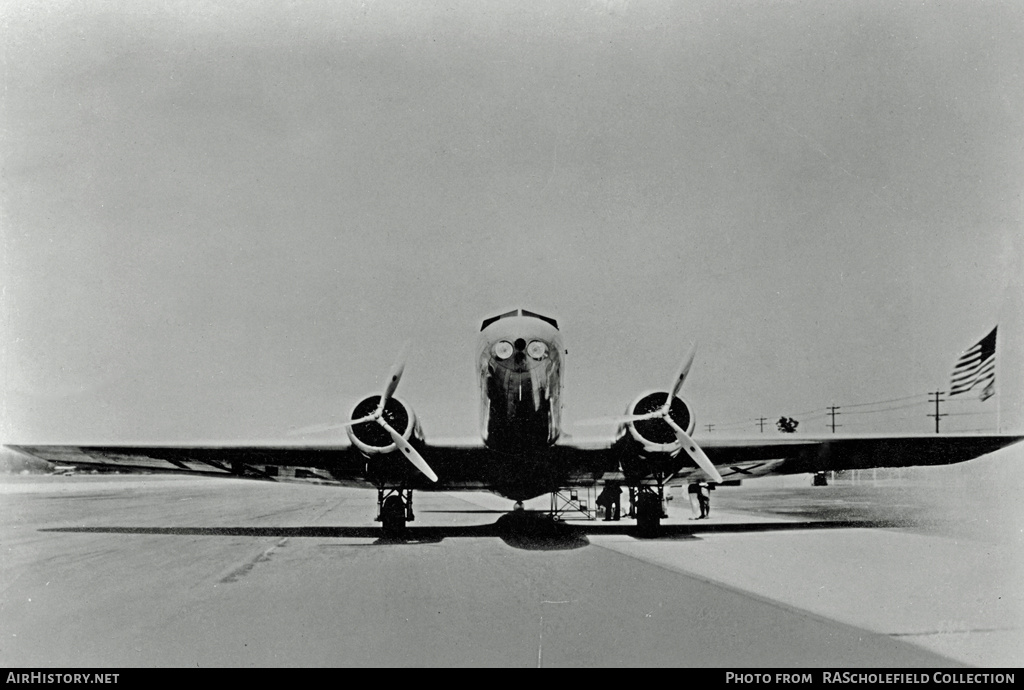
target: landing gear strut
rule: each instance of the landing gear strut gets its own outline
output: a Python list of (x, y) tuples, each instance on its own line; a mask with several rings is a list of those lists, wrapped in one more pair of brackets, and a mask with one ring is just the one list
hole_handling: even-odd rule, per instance
[(637, 493), (635, 508), (638, 532), (645, 536), (654, 536), (660, 528), (660, 522), (664, 516), (664, 489), (660, 483), (656, 486), (640, 486), (636, 488)]
[(392, 536), (401, 534), (406, 529), (406, 523), (415, 519), (413, 511), (412, 489), (390, 489), (378, 488), (378, 514), (375, 520), (381, 522), (383, 532)]

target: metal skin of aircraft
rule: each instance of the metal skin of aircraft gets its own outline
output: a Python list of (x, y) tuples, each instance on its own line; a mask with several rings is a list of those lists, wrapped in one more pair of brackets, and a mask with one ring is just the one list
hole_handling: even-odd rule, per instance
[(950, 464), (973, 459), (1024, 439), (1021, 435), (944, 434), (785, 436), (740, 440), (710, 437), (698, 445), (692, 437), (696, 421), (692, 406), (679, 395), (695, 357), (691, 349), (666, 390), (644, 392), (633, 400), (623, 416), (592, 421), (618, 429), (608, 440), (575, 441), (561, 431), (561, 385), (565, 351), (556, 320), (521, 308), (483, 320), (476, 350), (481, 395), (480, 440), (428, 443), (411, 406), (395, 395), (404, 370), (404, 357), (393, 367), (382, 393), (359, 400), (346, 422), (316, 429), (346, 428), (349, 444), (300, 446), (177, 445), (173, 446), (74, 446), (12, 445), (14, 449), (63, 465), (110, 468), (139, 472), (170, 472), (283, 481), (315, 482), (377, 489), (377, 519), (387, 533), (399, 533), (413, 517), (413, 491), (491, 491), (517, 502), (569, 488), (598, 486), (613, 482), (636, 489), (636, 522), (641, 532), (654, 533), (663, 517), (664, 487), (670, 482), (724, 482), (765, 476), (882, 467)]

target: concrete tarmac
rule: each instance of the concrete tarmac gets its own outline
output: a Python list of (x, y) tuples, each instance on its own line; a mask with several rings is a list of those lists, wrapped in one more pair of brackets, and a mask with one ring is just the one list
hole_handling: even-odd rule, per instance
[[(511, 502), (489, 494), (416, 494), (417, 519), (403, 542), (383, 540), (373, 519), (374, 493), (328, 487), (166, 476), (21, 476), (0, 478), (0, 665), (33, 667), (236, 666), (640, 666), (785, 667), (1019, 665), (1024, 658), (1021, 535), (1000, 501), (984, 501), (1000, 528), (966, 525), (943, 501), (962, 475), (945, 473), (811, 488), (807, 477), (714, 491), (711, 521), (692, 521), (685, 500), (671, 501), (664, 537), (636, 539), (632, 522), (568, 520), (557, 530), (541, 529), (545, 523), (506, 517)], [(998, 460), (993, 475), (1020, 480), (1016, 452)]]

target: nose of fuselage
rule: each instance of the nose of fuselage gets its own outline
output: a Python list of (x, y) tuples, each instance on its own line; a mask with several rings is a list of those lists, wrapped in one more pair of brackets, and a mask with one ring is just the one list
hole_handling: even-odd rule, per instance
[(491, 343), (489, 349), (489, 359), (493, 367), (514, 371), (526, 372), (543, 365), (551, 354), (551, 344), (542, 339), (534, 338), (514, 337), (516, 338), (500, 338)]

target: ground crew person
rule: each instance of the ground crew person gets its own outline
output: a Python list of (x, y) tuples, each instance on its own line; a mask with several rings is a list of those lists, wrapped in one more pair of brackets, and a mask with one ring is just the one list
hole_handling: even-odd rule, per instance
[(605, 508), (605, 521), (620, 519), (620, 499), (622, 491), (621, 487), (615, 482), (609, 482), (605, 486), (601, 493), (596, 500), (597, 504)]
[(697, 493), (700, 506), (700, 519), (706, 519), (709, 517), (710, 509), (710, 485), (706, 482), (700, 482), (698, 485), (698, 493)]

